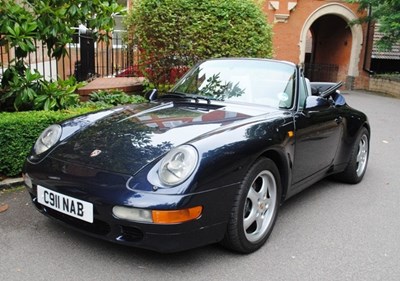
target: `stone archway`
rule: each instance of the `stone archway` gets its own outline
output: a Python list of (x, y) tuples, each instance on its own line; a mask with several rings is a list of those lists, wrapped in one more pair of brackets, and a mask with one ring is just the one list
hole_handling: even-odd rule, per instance
[[(344, 21), (346, 25), (351, 21), (357, 19), (356, 15), (350, 9), (345, 6), (341, 4), (335, 3), (331, 3), (322, 6), (317, 9), (308, 17), (303, 26), (301, 31), (299, 44), (300, 50), (300, 55), (299, 59), (300, 63), (304, 64), (305, 60), (306, 53), (306, 49), (307, 35), (315, 22), (322, 19), (324, 17), (330, 16), (331, 17), (337, 17)], [(363, 40), (363, 36), (362, 29), (360, 25), (350, 25), (351, 37), (351, 48), (347, 66), (346, 75), (346, 83), (349, 87), (352, 83), (355, 77), (359, 76), (359, 69), (358, 67), (360, 59), (360, 55), (362, 48)]]

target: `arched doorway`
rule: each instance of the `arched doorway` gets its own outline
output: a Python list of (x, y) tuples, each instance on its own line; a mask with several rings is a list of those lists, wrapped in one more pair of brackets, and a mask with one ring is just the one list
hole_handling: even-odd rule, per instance
[(358, 67), (363, 38), (361, 26), (357, 25), (350, 26), (349, 22), (357, 18), (353, 12), (345, 6), (337, 3), (333, 3), (322, 6), (312, 13), (304, 23), (300, 37), (300, 62), (305, 65), (306, 73), (312, 81), (336, 81), (341, 80), (346, 82), (346, 88), (351, 88), (355, 77), (359, 75)]
[(317, 81), (332, 82), (345, 79), (347, 75), (348, 66), (350, 58), (352, 38), (350, 29), (345, 21), (340, 17), (333, 15), (326, 15), (317, 19), (310, 27), (311, 39), (312, 39), (309, 45), (311, 45), (311, 53), (306, 53), (305, 64), (306, 76), (312, 81)]

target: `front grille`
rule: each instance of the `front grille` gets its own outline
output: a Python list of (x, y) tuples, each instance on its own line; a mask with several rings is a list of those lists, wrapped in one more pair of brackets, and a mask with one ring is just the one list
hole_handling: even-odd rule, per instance
[(61, 221), (67, 224), (87, 232), (99, 235), (107, 235), (111, 229), (109, 225), (105, 222), (100, 220), (94, 219), (94, 223), (89, 223), (67, 215), (46, 207), (37, 202), (35, 195), (30, 194), (32, 198), (32, 201), (37, 208), (39, 210), (45, 214), (51, 217)]
[(89, 223), (56, 211), (50, 208), (42, 207), (43, 211), (46, 213), (50, 216), (79, 229), (81, 229), (88, 232), (99, 235), (106, 235), (111, 231), (110, 226), (106, 223), (102, 221), (95, 219), (94, 219), (93, 223)]
[(111, 230), (110, 226), (106, 222), (99, 220), (94, 219), (93, 223), (89, 223), (73, 217), (67, 215), (46, 207), (39, 203), (34, 195), (30, 194), (32, 198), (32, 201), (35, 205), (38, 210), (49, 216), (65, 223), (72, 226), (94, 234), (101, 235), (107, 235)]

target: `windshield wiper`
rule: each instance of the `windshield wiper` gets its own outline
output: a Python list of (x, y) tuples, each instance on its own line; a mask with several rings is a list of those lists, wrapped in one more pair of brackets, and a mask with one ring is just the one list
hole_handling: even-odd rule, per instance
[(166, 93), (159, 96), (159, 98), (187, 98), (186, 94), (178, 92), (166, 92)]
[(163, 95), (159, 97), (162, 98), (175, 98), (190, 99), (195, 100), (196, 104), (197, 102), (198, 104), (199, 100), (205, 100), (209, 105), (211, 102), (211, 100), (219, 100), (213, 97), (206, 96), (195, 94), (189, 94), (178, 92), (168, 92)]

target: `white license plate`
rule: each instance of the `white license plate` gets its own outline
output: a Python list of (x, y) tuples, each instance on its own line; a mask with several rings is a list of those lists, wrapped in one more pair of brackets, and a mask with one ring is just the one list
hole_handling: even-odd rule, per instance
[(43, 205), (63, 213), (82, 220), (93, 224), (93, 204), (88, 202), (71, 197), (51, 190), (39, 185), (37, 187), (38, 202)]

